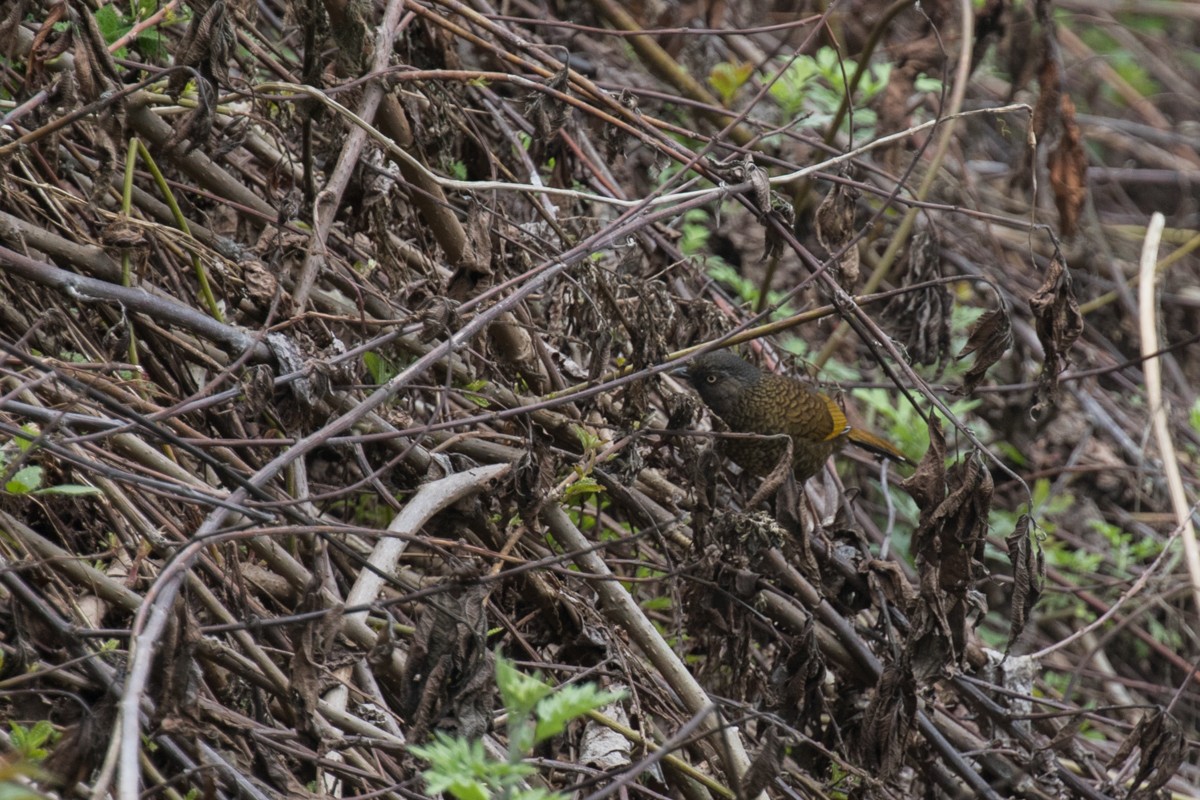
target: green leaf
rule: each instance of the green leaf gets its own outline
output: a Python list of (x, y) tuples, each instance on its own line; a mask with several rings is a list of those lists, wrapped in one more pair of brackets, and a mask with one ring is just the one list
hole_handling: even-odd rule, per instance
[(601, 690), (592, 683), (577, 685), (567, 685), (540, 701), (536, 708), (537, 725), (535, 733), (535, 742), (541, 742), (562, 732), (568, 723), (577, 718), (621, 699), (625, 695), (620, 692), (613, 692)]
[(664, 596), (660, 596), (642, 601), (639, 604), (642, 609), (646, 611), (664, 611), (672, 609), (674, 600), (670, 597)]
[(739, 89), (746, 83), (753, 71), (753, 65), (747, 61), (735, 64), (730, 62), (722, 62), (715, 65), (710, 72), (708, 79), (709, 84), (716, 90), (723, 103), (728, 106)]
[(362, 354), (363, 363), (375, 383), (380, 385), (385, 383), (397, 374), (399, 370), (396, 364), (391, 360), (377, 353), (369, 351)]
[(489, 399), (479, 394), (488, 385), (488, 381), (480, 379), (480, 380), (471, 381), (465, 388), (465, 398), (482, 408), (488, 408), (491, 404)]
[(582, 502), (598, 494), (603, 493), (605, 489), (594, 477), (588, 476), (584, 476), (567, 487), (564, 496), (564, 500), (568, 503)]
[(542, 787), (538, 787), (514, 792), (511, 796), (513, 800), (567, 800), (567, 796), (563, 793), (550, 791)]
[(438, 731), (430, 744), (409, 746), (409, 750), (430, 763), (430, 768), (422, 773), (427, 785), (428, 793), (432, 795), (447, 793), (460, 800), (484, 800), (502, 793), (536, 771), (534, 767), (517, 761), (507, 762), (496, 760), (486, 754), (481, 741), (469, 741), (461, 737), (453, 737)]
[(20, 495), (31, 493), (41, 486), (43, 475), (43, 468), (31, 465), (20, 470), (6, 483), (5, 490), (10, 493)]
[(132, 26), (127, 23), (122, 13), (115, 3), (111, 3), (100, 8), (93, 16), (106, 43), (110, 45), (130, 30)]
[(511, 716), (527, 717), (541, 700), (552, 692), (552, 687), (543, 682), (537, 677), (526, 675), (515, 668), (511, 663), (497, 652), (496, 659), (496, 675), (498, 687), (505, 706)]
[(571, 428), (580, 442), (581, 446), (587, 451), (594, 451), (599, 449), (602, 443), (601, 439), (596, 435), (579, 425), (572, 425)]
[(90, 486), (75, 484), (61, 484), (54, 486), (48, 487), (34, 491), (34, 494), (43, 495), (82, 496), (102, 495), (103, 493), (99, 488)]
[(27, 787), (12, 781), (2, 781), (0, 784), (0, 800), (46, 800), (45, 796), (33, 791)]
[(769, 92), (779, 105), (783, 116), (787, 121), (796, 118), (803, 112), (810, 82), (818, 73), (817, 63), (810, 56), (800, 56), (793, 60), (770, 87)]
[[(111, 3), (100, 8), (93, 16), (106, 43), (110, 45), (122, 37), (132, 29), (132, 25), (126, 19), (115, 3)], [(112, 53), (115, 58), (123, 58), (127, 56), (127, 48), (122, 47)]]
[(21, 452), (28, 452), (33, 445), (33, 441), (40, 433), (40, 429), (35, 425), (31, 423), (27, 423), (21, 426), (21, 430), (32, 435), (28, 438), (21, 436), (15, 436), (13, 440)]
[(940, 93), (943, 85), (940, 79), (930, 77), (923, 73), (918, 75), (914, 82), (914, 87), (917, 92)]
[(44, 746), (56, 740), (60, 736), (48, 720), (40, 720), (31, 728), (26, 728), (18, 723), (10, 721), (11, 739), (14, 747), (27, 760), (36, 762), (44, 759), (49, 754)]

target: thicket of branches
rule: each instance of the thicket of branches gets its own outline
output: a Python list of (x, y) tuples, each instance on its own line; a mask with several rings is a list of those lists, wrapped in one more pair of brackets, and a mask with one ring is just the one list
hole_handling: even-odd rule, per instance
[[(537, 746), (527, 787), (651, 797), (1148, 797), (1196, 793), (1200, 570), (1191, 523), (1200, 440), (1197, 276), (1200, 266), (1200, 11), (1193, 4), (1143, 1), (1140, 15), (1095, 0), (640, 4), (464, 0), (351, 2), (14, 0), (0, 12), (0, 719), (0, 789), (79, 796), (422, 796), (424, 763), (407, 748), (445, 730), (501, 753), (511, 734), (495, 691), (495, 653), (554, 684), (588, 681), (626, 694)], [(720, 425), (669, 371), (697, 349), (725, 345), (772, 370), (807, 375), (920, 464), (886, 469), (848, 450), (808, 483), (743, 475), (720, 456)]]

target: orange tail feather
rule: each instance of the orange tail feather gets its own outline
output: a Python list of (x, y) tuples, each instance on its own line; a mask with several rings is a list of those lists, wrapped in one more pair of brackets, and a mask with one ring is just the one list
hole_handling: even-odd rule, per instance
[(847, 434), (848, 440), (855, 445), (876, 455), (906, 464), (913, 465), (912, 461), (905, 456), (895, 447), (880, 437), (869, 432), (856, 428), (851, 428)]

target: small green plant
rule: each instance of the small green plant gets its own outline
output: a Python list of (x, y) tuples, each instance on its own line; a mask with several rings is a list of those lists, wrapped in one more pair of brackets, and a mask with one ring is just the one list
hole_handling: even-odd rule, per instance
[[(1148, 97), (1163, 91), (1145, 64), (1106, 31), (1097, 27), (1091, 27), (1081, 33), (1081, 38), (1116, 71), (1121, 78), (1143, 97)], [(1101, 85), (1102, 95), (1108, 100), (1118, 105), (1126, 105), (1127, 101), (1105, 82)]]
[(462, 390), (463, 396), (468, 400), (477, 406), (485, 409), (491, 407), (491, 402), (487, 396), (482, 392), (488, 385), (488, 381), (482, 379), (478, 379), (468, 383)]
[(621, 693), (604, 691), (589, 683), (563, 686), (556, 690), (538, 677), (523, 674), (497, 653), (496, 662), (496, 680), (507, 715), (508, 749), (506, 758), (502, 760), (488, 755), (481, 740), (472, 741), (438, 732), (430, 744), (409, 746), (410, 751), (431, 765), (423, 774), (429, 795), (446, 793), (459, 800), (489, 800), (495, 796), (509, 800), (566, 800), (566, 795), (541, 788), (522, 787), (524, 780), (536, 773), (536, 768), (523, 760), (537, 745), (561, 733), (571, 721), (623, 698)]
[[(684, 214), (680, 247), (683, 253), (696, 259), (711, 278), (724, 286), (749, 307), (756, 307), (760, 292), (758, 285), (744, 276), (735, 268), (719, 256), (706, 254), (712, 223), (710, 214), (705, 209), (692, 209)], [(772, 319), (777, 319), (792, 315), (794, 310), (785, 304), (773, 312)], [(768, 302), (773, 306), (781, 302), (784, 296), (784, 292), (769, 292)]]
[[(820, 49), (815, 56), (798, 56), (791, 61), (770, 88), (770, 94), (779, 106), (784, 121), (795, 120), (807, 114), (802, 126), (820, 128), (829, 124), (837, 110), (847, 89), (847, 84), (858, 68), (854, 61), (841, 58), (834, 49), (826, 47)], [(854, 118), (856, 137), (870, 138), (877, 117), (873, 111), (864, 107), (887, 86), (891, 64), (877, 64), (868, 67), (858, 82)]]
[[(711, 216), (706, 210), (697, 208), (686, 211), (683, 216), (683, 221), (681, 229), (682, 236), (679, 244), (681, 252), (688, 256), (695, 257), (704, 257), (704, 252), (708, 245), (710, 234)], [(706, 257), (725, 263), (719, 257)]]
[(28, 424), (22, 426), (21, 430), (29, 434), (28, 438), (19, 435), (0, 445), (0, 476), (4, 476), (3, 493), (15, 495), (61, 495), (78, 496), (100, 494), (100, 490), (95, 487), (77, 484), (61, 484), (43, 487), (44, 477), (43, 467), (32, 465), (24, 466), (14, 470), (9, 470), (15, 459), (27, 459), (32, 453), (39, 430), (36, 425)]
[(61, 736), (47, 720), (40, 720), (29, 729), (16, 722), (10, 721), (10, 739), (15, 750), (21, 759), (34, 763), (44, 760), (48, 754), (46, 746), (54, 743)]
[(568, 504), (582, 504), (593, 498), (605, 492), (605, 489), (595, 478), (581, 473), (579, 478), (568, 486), (564, 493), (564, 502)]
[[(94, 19), (100, 32), (106, 43), (110, 45), (130, 32), (136, 24), (156, 13), (159, 9), (156, 0), (133, 0), (127, 9), (122, 9), (118, 3), (110, 3), (102, 7), (94, 13)], [(161, 60), (168, 55), (163, 45), (162, 35), (157, 25), (137, 33), (132, 41), (133, 47), (143, 56), (152, 60)], [(160, 24), (168, 24), (179, 20), (179, 15), (169, 12)], [(128, 58), (128, 52), (123, 46), (112, 54), (117, 58)]]
[[(929, 436), (927, 424), (913, 405), (892, 391), (881, 389), (858, 389), (853, 392), (853, 396), (860, 406), (870, 408), (876, 419), (869, 422), (870, 426), (884, 433), (884, 437), (916, 463), (929, 448)], [(951, 404), (950, 409), (956, 417), (961, 418), (977, 407), (981, 401), (973, 399), (961, 399)], [(976, 435), (987, 436), (980, 428), (984, 426), (982, 422), (972, 421), (971, 427)], [(926, 408), (926, 414), (935, 413)]]
[(804, 114), (809, 91), (809, 84), (817, 75), (815, 60), (807, 56), (800, 56), (790, 63), (771, 87), (769, 91), (779, 106), (784, 119), (789, 120), (794, 119)]
[(384, 355), (371, 351), (366, 351), (362, 355), (364, 365), (376, 385), (382, 385), (399, 373), (400, 369), (396, 362)]
[(1157, 556), (1161, 550), (1161, 543), (1150, 538), (1140, 537), (1118, 526), (1099, 519), (1087, 520), (1088, 527), (1103, 537), (1108, 547), (1108, 557), (1112, 560), (1116, 575), (1127, 579), (1132, 577), (1130, 570), (1131, 566), (1141, 564)]
[(729, 106), (737, 92), (749, 79), (754, 69), (753, 64), (746, 62), (733, 63), (729, 62), (722, 62), (715, 65), (708, 76), (708, 82), (717, 92), (723, 104)]

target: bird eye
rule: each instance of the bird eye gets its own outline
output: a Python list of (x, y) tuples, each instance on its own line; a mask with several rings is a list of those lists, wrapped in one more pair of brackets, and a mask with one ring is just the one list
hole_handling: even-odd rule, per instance
[(718, 376), (715, 374), (710, 374), (705, 377), (706, 383), (713, 384), (717, 382)]

